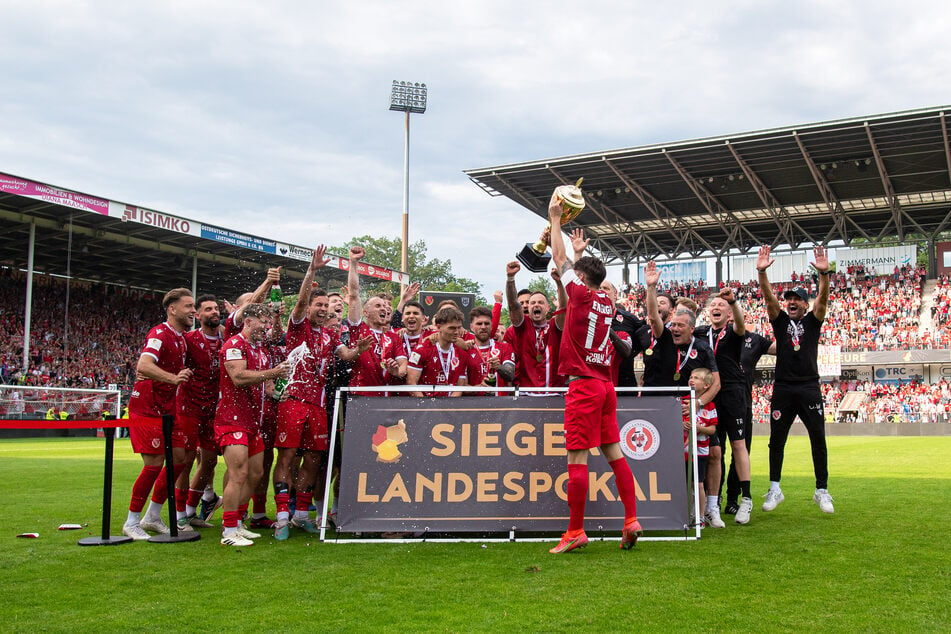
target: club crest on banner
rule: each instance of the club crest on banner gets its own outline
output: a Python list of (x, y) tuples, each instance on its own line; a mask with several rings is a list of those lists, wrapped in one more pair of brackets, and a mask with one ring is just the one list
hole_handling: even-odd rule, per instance
[(653, 456), (660, 447), (660, 434), (656, 426), (645, 420), (636, 419), (627, 422), (620, 430), (622, 452), (628, 457), (635, 460), (646, 460)]
[(400, 419), (396, 425), (388, 426), (379, 425), (376, 432), (372, 437), (372, 449), (377, 455), (377, 461), (387, 463), (397, 463), (402, 455), (397, 446), (408, 441), (408, 437), (404, 420)]

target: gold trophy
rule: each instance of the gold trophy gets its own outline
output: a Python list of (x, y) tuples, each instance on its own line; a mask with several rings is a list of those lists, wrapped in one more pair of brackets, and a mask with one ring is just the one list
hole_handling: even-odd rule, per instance
[[(551, 224), (549, 223), (539, 240), (532, 244), (527, 242), (521, 251), (516, 256), (517, 260), (532, 272), (546, 272), (552, 256), (547, 252), (548, 242), (546, 238), (550, 232)], [(575, 185), (563, 185), (555, 188), (555, 194), (562, 202), (564, 209), (562, 217), (562, 225), (566, 224), (576, 218), (586, 206), (580, 186), (584, 178), (579, 178)]]

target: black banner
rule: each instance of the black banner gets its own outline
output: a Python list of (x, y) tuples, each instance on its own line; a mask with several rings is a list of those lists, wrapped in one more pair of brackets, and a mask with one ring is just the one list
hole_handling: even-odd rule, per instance
[[(533, 397), (519, 396), (422, 399), (407, 397), (380, 398), (355, 396), (347, 406), (337, 526), (341, 532), (457, 532), (562, 531), (567, 527), (568, 511), (565, 488), (567, 478), (563, 426), (563, 396)], [(618, 395), (618, 413), (622, 449), (633, 471), (637, 487), (638, 517), (646, 530), (682, 530), (689, 520), (680, 397)], [(621, 530), (624, 510), (613, 482), (613, 472), (598, 451), (589, 457), (589, 497), (586, 506), (586, 530)]]

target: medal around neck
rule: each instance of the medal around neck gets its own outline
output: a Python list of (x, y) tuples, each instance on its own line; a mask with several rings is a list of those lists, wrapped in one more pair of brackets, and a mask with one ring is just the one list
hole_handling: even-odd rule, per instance
[[(562, 202), (564, 210), (561, 221), (562, 226), (577, 218), (586, 205), (581, 188), (580, 188), (583, 178), (579, 178), (575, 185), (563, 185), (555, 188), (555, 194)], [(547, 244), (540, 239), (533, 244), (527, 243), (516, 256), (517, 260), (532, 272), (547, 272), (551, 259), (551, 255), (547, 253)]]

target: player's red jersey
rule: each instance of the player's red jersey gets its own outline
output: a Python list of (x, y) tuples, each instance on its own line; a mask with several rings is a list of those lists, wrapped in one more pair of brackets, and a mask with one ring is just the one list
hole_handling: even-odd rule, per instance
[[(286, 348), (291, 359), (295, 364), (287, 388), (288, 396), (302, 401), (321, 406), (325, 406), (325, 388), (328, 376), (327, 372), (337, 348), (342, 345), (336, 331), (328, 328), (311, 326), (310, 321), (305, 318), (296, 324), (292, 319), (288, 324), (286, 339)], [(297, 351), (302, 345), (307, 347)]]
[[(259, 384), (241, 387), (235, 386), (224, 367), (220, 373), (220, 391), (215, 420), (216, 427), (238, 427), (252, 433), (259, 433), (261, 425), (264, 395), (263, 384)], [(270, 357), (264, 345), (251, 344), (240, 332), (225, 343), (220, 353), (220, 361), (223, 367), (227, 362), (245, 360), (248, 370), (258, 371), (270, 369)]]
[[(185, 367), (186, 345), (183, 335), (165, 322), (150, 330), (140, 354), (151, 356), (161, 370), (177, 375)], [(129, 410), (131, 414), (153, 418), (159, 418), (164, 415), (175, 415), (177, 385), (146, 379), (135, 381), (129, 404)]]
[[(454, 386), (458, 384), (460, 378), (465, 378), (471, 357), (470, 353), (453, 344), (448, 351), (442, 350), (438, 344), (426, 339), (411, 353), (408, 364), (408, 368), (417, 370), (421, 372), (417, 385), (429, 385)], [(427, 393), (423, 392), (428, 396), (449, 396), (449, 392), (441, 392)]]
[[(420, 344), (425, 334), (421, 331), (419, 335), (412, 336), (405, 333), (398, 335), (402, 341), (407, 354), (409, 354)], [(405, 385), (405, 378), (395, 377), (387, 373), (387, 385)]]
[(614, 351), (610, 339), (611, 325), (615, 310), (614, 306), (606, 293), (600, 290), (591, 290), (579, 281), (573, 270), (569, 270), (561, 276), (568, 295), (568, 303), (563, 335), (561, 341), (558, 370), (563, 376), (580, 376), (596, 378), (607, 381), (612, 381), (611, 367)]
[(384, 360), (389, 359), (397, 360), (408, 356), (402, 341), (396, 333), (392, 331), (384, 332), (372, 329), (362, 321), (357, 324), (350, 324), (350, 344), (355, 345), (360, 339), (370, 336), (374, 337), (374, 344), (353, 362), (350, 386), (355, 387), (381, 386), (386, 385), (388, 372), (383, 367)]
[(220, 369), (219, 354), (223, 341), (219, 335), (211, 336), (206, 335), (199, 329), (184, 333), (186, 352), (185, 366), (193, 371), (192, 377), (181, 385), (177, 395), (177, 410), (179, 414), (201, 419), (209, 419), (209, 412), (213, 416), (219, 393)]
[[(509, 363), (515, 365), (515, 353), (511, 346), (505, 342), (497, 343), (494, 339), (490, 339), (488, 346), (482, 347), (476, 344), (470, 350), (472, 361), (468, 378), (469, 385), (480, 385), (489, 373), (489, 360), (496, 357), (501, 364)], [(500, 375), (496, 375), (496, 385), (502, 388), (505, 384), (504, 380)]]
[(234, 319), (236, 311), (227, 316), (224, 323), (224, 339), (227, 340), (241, 332), (242, 328), (236, 324)]
[(551, 319), (544, 327), (538, 327), (526, 317), (520, 325), (514, 328), (516, 345), (515, 350), (518, 361), (517, 383), (519, 387), (563, 387), (565, 377), (558, 375), (558, 365), (559, 349), (562, 333)]

